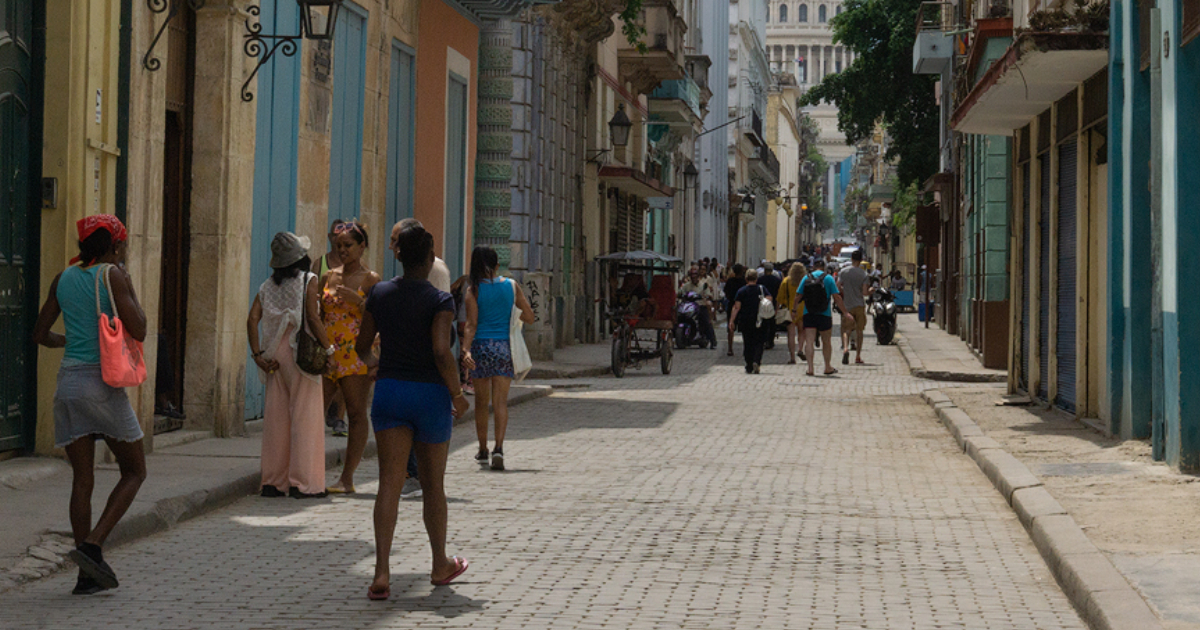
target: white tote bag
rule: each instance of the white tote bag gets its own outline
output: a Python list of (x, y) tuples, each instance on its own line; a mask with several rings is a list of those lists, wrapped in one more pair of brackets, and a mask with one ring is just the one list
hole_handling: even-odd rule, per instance
[[(514, 304), (510, 320), (510, 350), (512, 357), (515, 379), (519, 381), (525, 378), (532, 367), (532, 362), (523, 337), (523, 323), (520, 318), (522, 313), (521, 309)], [(514, 295), (515, 297), (516, 286), (513, 282)]]

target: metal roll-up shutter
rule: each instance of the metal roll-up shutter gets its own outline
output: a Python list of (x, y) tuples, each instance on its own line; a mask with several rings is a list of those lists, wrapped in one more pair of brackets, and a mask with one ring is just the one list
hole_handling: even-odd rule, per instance
[(1020, 312), (1021, 316), (1020, 339), (1020, 350), (1021, 356), (1019, 382), (1020, 388), (1029, 393), (1029, 374), (1031, 311), (1030, 295), (1031, 279), (1031, 248), (1033, 244), (1031, 238), (1031, 224), (1033, 219), (1030, 215), (1031, 205), (1031, 165), (1027, 162), (1022, 167), (1022, 220), (1023, 226), (1021, 239), (1022, 247), (1022, 279)]
[(1076, 406), (1076, 376), (1077, 356), (1076, 333), (1077, 295), (1076, 284), (1077, 262), (1077, 207), (1076, 198), (1077, 144), (1073, 137), (1059, 146), (1059, 169), (1057, 237), (1057, 326), (1055, 343), (1056, 351), (1056, 405), (1073, 412)]
[(1043, 399), (1048, 398), (1049, 363), (1050, 293), (1051, 268), (1050, 261), (1050, 223), (1051, 179), (1050, 154), (1046, 153), (1039, 159), (1040, 175), (1040, 186), (1039, 281), (1039, 331), (1038, 338), (1040, 371), (1037, 386), (1037, 396)]

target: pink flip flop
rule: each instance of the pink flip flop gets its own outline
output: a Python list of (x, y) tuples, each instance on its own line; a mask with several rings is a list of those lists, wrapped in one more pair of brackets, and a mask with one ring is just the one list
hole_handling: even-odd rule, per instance
[(431, 583), (437, 586), (441, 586), (448, 585), (453, 582), (456, 578), (460, 576), (467, 571), (469, 564), (468, 560), (454, 555), (452, 558), (455, 562), (457, 567), (456, 571), (446, 578), (439, 580), (431, 580)]
[(369, 587), (368, 592), (368, 599), (375, 601), (387, 600), (390, 596), (390, 586), (382, 591), (376, 591)]

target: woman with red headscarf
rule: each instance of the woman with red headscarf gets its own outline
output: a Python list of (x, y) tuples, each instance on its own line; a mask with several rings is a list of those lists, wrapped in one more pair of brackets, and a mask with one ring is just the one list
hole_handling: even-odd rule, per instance
[[(71, 260), (72, 265), (55, 277), (34, 328), (34, 342), (50, 348), (65, 348), (54, 398), (55, 448), (64, 448), (73, 471), (70, 517), (76, 548), (68, 555), (81, 568), (74, 593), (87, 595), (119, 586), (114, 572), (103, 559), (100, 546), (130, 506), (146, 476), (142, 431), (124, 390), (107, 385), (100, 374), (99, 312), (120, 317), (126, 332), (140, 343), (146, 336), (146, 318), (134, 292), (133, 283), (124, 268), (127, 238), (125, 226), (113, 215), (95, 215), (77, 221), (80, 255)], [(121, 475), (94, 527), (91, 521), (92, 492), (94, 483), (94, 442), (102, 438), (117, 460)], [(65, 335), (50, 330), (61, 314), (64, 319)]]

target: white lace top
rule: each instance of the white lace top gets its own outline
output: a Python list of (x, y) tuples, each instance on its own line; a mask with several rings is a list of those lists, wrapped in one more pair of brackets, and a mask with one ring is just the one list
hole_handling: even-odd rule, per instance
[[(303, 305), (305, 290), (309, 281), (316, 278), (315, 274), (305, 272), (301, 275), (287, 279), (278, 285), (270, 278), (263, 282), (258, 293), (263, 313), (260, 321), (263, 356), (268, 360), (274, 358), (274, 353), (289, 327), (293, 327), (293, 337), (288, 341), (294, 356), (297, 345), (294, 336), (295, 330), (299, 330), (303, 315)], [(320, 377), (300, 371), (307, 377), (319, 382)], [(259, 373), (260, 379), (266, 380), (260, 368)]]

